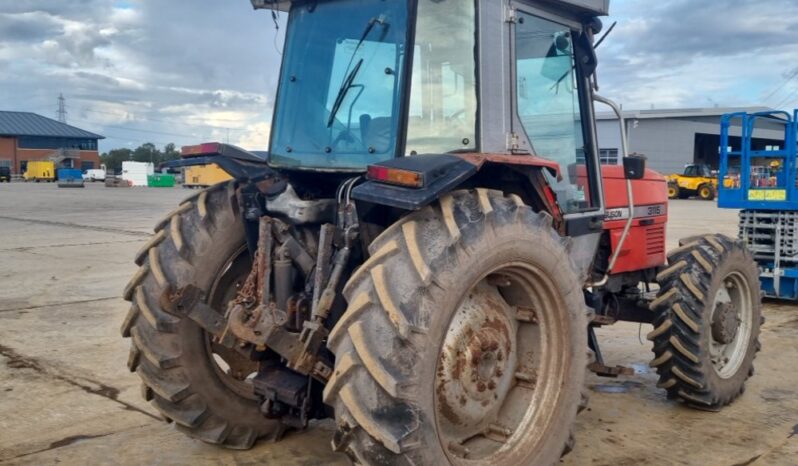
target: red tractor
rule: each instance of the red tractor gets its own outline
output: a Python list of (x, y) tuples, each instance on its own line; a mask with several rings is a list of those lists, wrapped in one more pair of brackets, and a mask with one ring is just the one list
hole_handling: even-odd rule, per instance
[(623, 320), (653, 324), (653, 362), (667, 395), (702, 409), (717, 409), (737, 398), (752, 370), (761, 318), (758, 272), (749, 252), (737, 241), (718, 235), (688, 238), (666, 256), (667, 193), (664, 177), (646, 169), (642, 157), (624, 157), (624, 167), (599, 166), (593, 102), (615, 105), (597, 94), (595, 40), (608, 7), (607, 0), (531, 0), (455, 2), (451, 0), (371, 0), (287, 1), (252, 0), (255, 7), (290, 13), (268, 153), (253, 153), (218, 143), (183, 148), (184, 157), (171, 167), (216, 163), (235, 178), (191, 196), (155, 227), (156, 234), (135, 259), (140, 268), (124, 292), (132, 306), (121, 331), (133, 341), (128, 366), (142, 378), (144, 397), (188, 436), (233, 448), (248, 448), (260, 437), (278, 438), (288, 429), (303, 429), (311, 419), (333, 417), (337, 427), (332, 446), (362, 464), (552, 464), (573, 447), (573, 419), (585, 404), (585, 368), (613, 377), (625, 369), (604, 365), (593, 328)]

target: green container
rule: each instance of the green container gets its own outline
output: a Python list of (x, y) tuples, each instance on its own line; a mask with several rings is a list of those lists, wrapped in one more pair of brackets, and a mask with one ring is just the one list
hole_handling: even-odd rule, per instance
[(148, 187), (163, 188), (170, 188), (175, 186), (175, 176), (168, 174), (156, 174), (152, 175), (148, 175)]

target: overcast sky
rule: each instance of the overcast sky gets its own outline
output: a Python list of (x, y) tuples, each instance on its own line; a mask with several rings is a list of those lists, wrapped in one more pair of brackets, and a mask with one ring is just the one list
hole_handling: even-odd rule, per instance
[[(100, 148), (135, 147), (144, 142), (186, 144), (212, 140), (228, 141), (253, 149), (265, 149), (277, 78), (282, 35), (266, 11), (252, 11), (249, 0), (0, 0), (0, 110), (30, 111), (54, 118), (59, 92), (67, 98), (68, 123), (107, 136)], [(600, 92), (623, 103), (626, 109), (763, 105), (784, 108), (798, 107), (798, 0), (666, 0), (611, 0), (612, 17), (604, 22), (618, 21), (618, 25), (600, 50)]]

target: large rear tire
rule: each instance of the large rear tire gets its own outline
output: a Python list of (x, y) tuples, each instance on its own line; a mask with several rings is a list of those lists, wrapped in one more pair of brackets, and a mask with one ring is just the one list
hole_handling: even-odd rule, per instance
[(667, 390), (669, 397), (679, 399), (696, 408), (715, 410), (730, 403), (743, 392), (745, 382), (753, 373), (753, 360), (761, 347), (758, 338), (762, 321), (760, 287), (757, 267), (750, 253), (742, 243), (721, 235), (686, 238), (680, 242), (681, 246), (668, 255), (669, 266), (658, 275), (657, 280), (661, 287), (656, 300), (651, 303), (651, 309), (658, 314), (654, 321), (655, 328), (647, 337), (653, 341), (655, 358), (651, 364), (659, 374), (658, 386)]
[(281, 431), (278, 422), (264, 418), (259, 409), (259, 403), (246, 379), (247, 375), (257, 371), (257, 365), (235, 352), (213, 344), (207, 333), (192, 320), (169, 314), (159, 304), (162, 295), (169, 289), (175, 290), (191, 284), (203, 290), (208, 302), (221, 313), (250, 269), (242, 225), (234, 207), (234, 186), (232, 182), (217, 185), (190, 197), (156, 227), (156, 234), (138, 255), (136, 261), (141, 267), (125, 290), (124, 297), (133, 304), (122, 326), (122, 336), (131, 338), (131, 348), (128, 366), (142, 378), (142, 394), (164, 416), (186, 434), (206, 442), (236, 449), (250, 448), (258, 437), (279, 435)]
[(356, 271), (344, 290), (350, 306), (329, 336), (328, 344), (337, 356), (334, 373), (325, 389), (325, 402), (334, 406), (338, 431), (332, 444), (359, 463), (431, 465), (453, 464), (506, 465), (556, 463), (572, 446), (571, 428), (578, 410), (586, 401), (582, 393), (587, 358), (586, 333), (589, 312), (561, 237), (551, 227), (550, 216), (535, 213), (516, 196), (480, 189), (456, 192), (392, 225), (370, 246), (371, 258)]

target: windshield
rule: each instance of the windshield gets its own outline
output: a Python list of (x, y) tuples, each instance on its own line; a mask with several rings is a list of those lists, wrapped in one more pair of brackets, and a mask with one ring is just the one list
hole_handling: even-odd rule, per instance
[(399, 136), (407, 28), (408, 2), (392, 0), (339, 0), (334, 2), (295, 2), (291, 10), (271, 141), (271, 164), (284, 167), (361, 168), (366, 165), (394, 157)]

